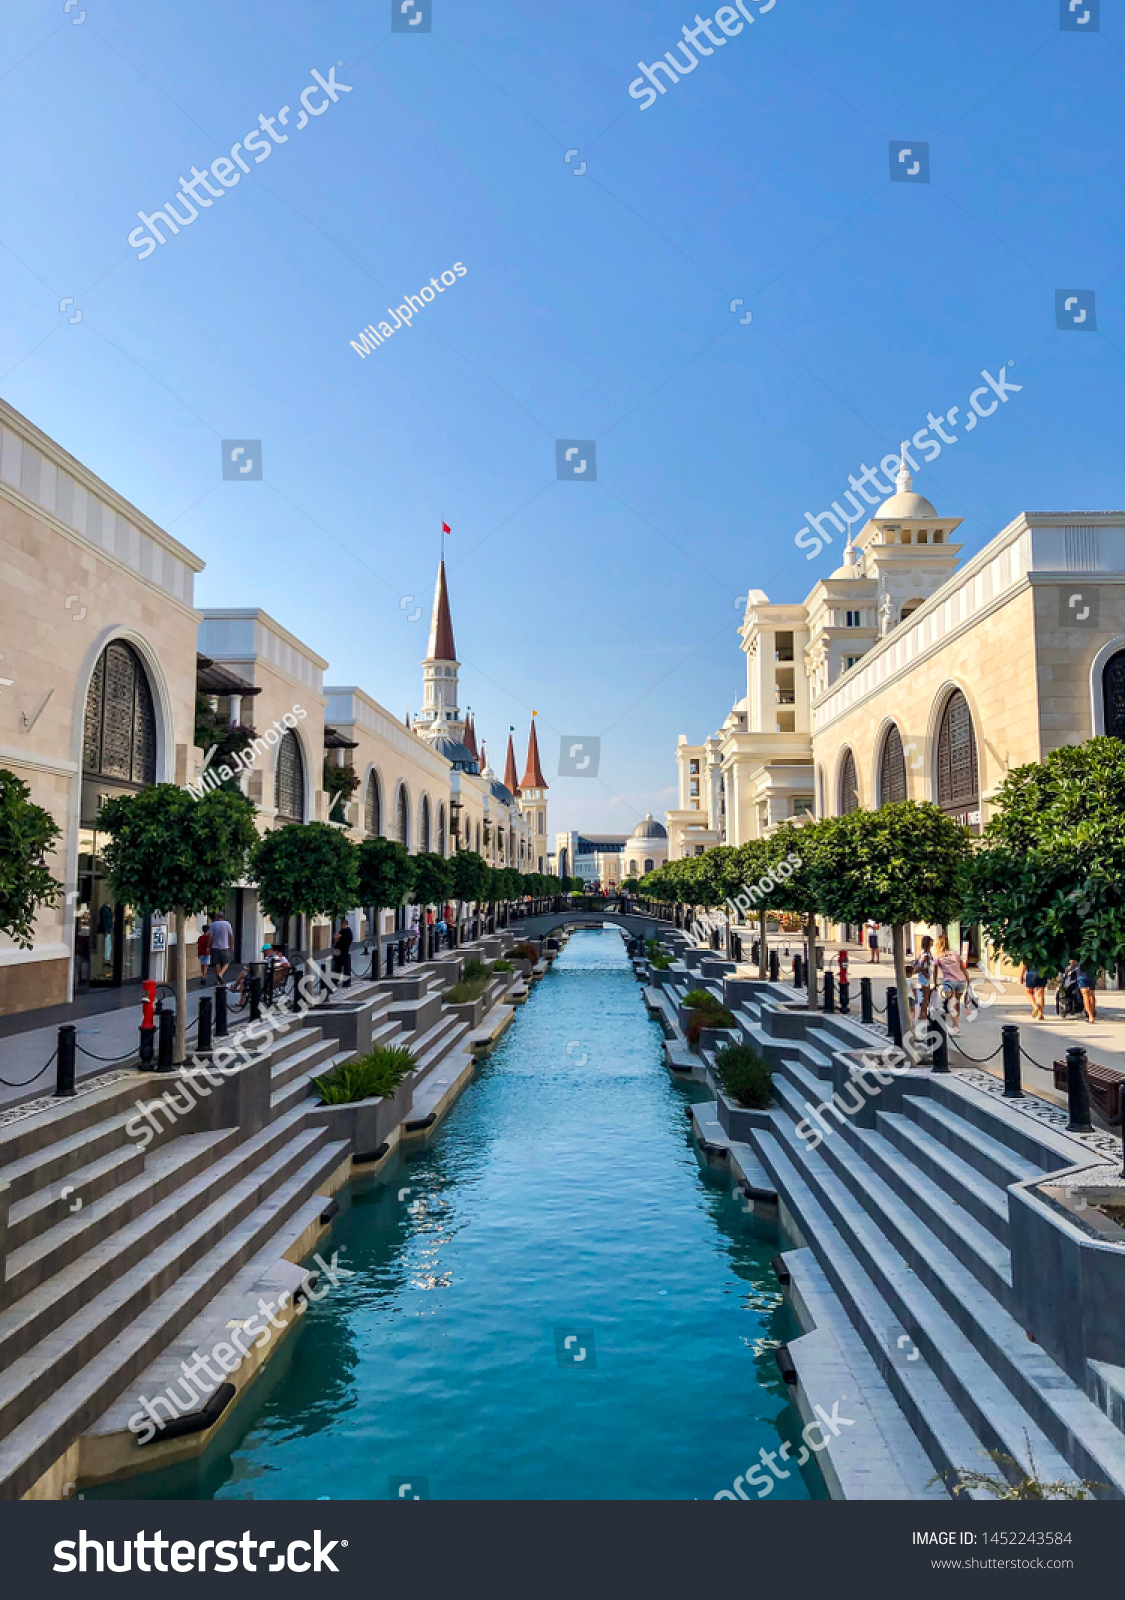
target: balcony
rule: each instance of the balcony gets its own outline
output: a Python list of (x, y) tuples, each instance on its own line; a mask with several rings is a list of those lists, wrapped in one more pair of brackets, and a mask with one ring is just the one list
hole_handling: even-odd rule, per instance
[(780, 687), (775, 690), (775, 703), (780, 706), (795, 706), (795, 689), (791, 688), (782, 688)]

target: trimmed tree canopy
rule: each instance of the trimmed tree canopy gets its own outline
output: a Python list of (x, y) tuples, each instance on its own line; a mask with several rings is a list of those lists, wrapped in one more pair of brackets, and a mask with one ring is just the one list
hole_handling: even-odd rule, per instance
[(1073, 955), (1088, 969), (1113, 969), (1125, 955), (1125, 908), (1121, 886), (1125, 878), (1125, 742), (1099, 736), (1078, 746), (1065, 746), (1051, 753), (1044, 762), (1018, 767), (1002, 783), (996, 797), (996, 808), (973, 864), (966, 904), (966, 917), (980, 921), (990, 939), (1012, 956), (1048, 973), (1060, 971)]
[(421, 906), (442, 906), (452, 893), (452, 874), (450, 861), (433, 852), (419, 852), (412, 859), (414, 882), (412, 893), (415, 903)]
[(357, 848), (341, 830), (321, 821), (305, 824), (291, 824), (263, 835), (253, 851), (250, 867), (258, 884), (260, 904), (273, 921), (296, 915), (341, 917), (359, 903)]
[(408, 900), (413, 886), (414, 874), (412, 858), (401, 843), (382, 837), (367, 838), (358, 846), (358, 904), (381, 909), (397, 908)]
[(30, 788), (10, 771), (0, 768), (0, 930), (24, 948), (32, 948), (34, 916), (40, 907), (54, 904), (62, 886), (46, 868), (45, 859), (62, 833), (48, 812), (32, 802)]
[(870, 918), (891, 926), (917, 922), (944, 924), (957, 918), (960, 910), (965, 868), (971, 854), (970, 839), (963, 825), (948, 817), (934, 804), (909, 800), (885, 805), (875, 812), (861, 809), (816, 824), (817, 842), (811, 865), (818, 910), (836, 923), (860, 923)]
[(257, 838), (254, 805), (242, 794), (226, 789), (213, 790), (197, 800), (182, 787), (164, 782), (144, 789), (135, 795), (114, 797), (104, 804), (97, 819), (98, 830), (111, 835), (103, 851), (103, 861), (116, 898), (143, 914), (178, 910), (189, 916), (214, 909), (225, 901), (229, 888), (244, 876), (248, 852)]

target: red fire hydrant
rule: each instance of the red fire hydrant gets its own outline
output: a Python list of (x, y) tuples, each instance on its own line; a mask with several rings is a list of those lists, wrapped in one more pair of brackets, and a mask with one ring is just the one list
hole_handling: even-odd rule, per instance
[(154, 1011), (158, 987), (157, 981), (149, 979), (142, 982), (142, 1021), (140, 1027), (139, 1065), (143, 1069), (152, 1070), (154, 1055), (154, 1038), (155, 1032)]
[(848, 983), (848, 958), (846, 950), (842, 949), (838, 952), (839, 983), (844, 984)]

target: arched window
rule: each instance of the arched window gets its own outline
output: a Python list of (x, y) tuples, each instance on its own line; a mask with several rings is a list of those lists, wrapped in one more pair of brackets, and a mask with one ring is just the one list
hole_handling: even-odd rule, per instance
[(913, 614), (923, 603), (923, 600), (919, 597), (908, 600), (903, 606), (901, 612), (901, 620), (905, 620), (909, 616)]
[(1125, 739), (1125, 649), (1117, 652), (1107, 661), (1103, 671), (1102, 685), (1104, 718), (1104, 731), (1107, 736)]
[(382, 810), (380, 789), (377, 775), (373, 770), (369, 775), (365, 803), (365, 830), (368, 836), (379, 836), (382, 831)]
[(283, 735), (278, 746), (275, 786), (275, 806), (280, 819), (287, 822), (305, 822), (305, 780), (304, 763), (299, 740), (294, 730), (290, 728)]
[(407, 793), (404, 785), (399, 786), (397, 801), (397, 827), (398, 841), (405, 847), (409, 848), (409, 814)]
[(860, 807), (857, 770), (853, 753), (848, 748), (845, 752), (841, 770), (839, 815), (847, 815)]
[(904, 753), (898, 726), (892, 725), (888, 730), (883, 743), (880, 768), (879, 803), (883, 805), (903, 801), (907, 798), (907, 786)]
[(420, 811), (420, 850), (429, 852), (431, 846), (430, 813), (430, 805), (428, 797), (423, 794)]
[(644, 873), (646, 874), (651, 873), (654, 869), (654, 859), (645, 859), (644, 864)]
[(475, 849), (477, 854), (481, 853), (482, 838), (481, 821), (478, 819), (476, 826), (476, 842)]
[(121, 640), (109, 644), (98, 660), (87, 693), (84, 724), (83, 767), (85, 775), (97, 775), (140, 786), (156, 783), (156, 724), (151, 690), (141, 658), (132, 646)]
[(444, 858), (447, 852), (446, 839), (446, 812), (444, 802), (439, 802), (438, 807), (437, 842), (437, 851)]
[(979, 782), (977, 750), (970, 709), (964, 695), (958, 690), (951, 695), (944, 709), (939, 728), (937, 754), (937, 804), (947, 813), (958, 814), (979, 808)]

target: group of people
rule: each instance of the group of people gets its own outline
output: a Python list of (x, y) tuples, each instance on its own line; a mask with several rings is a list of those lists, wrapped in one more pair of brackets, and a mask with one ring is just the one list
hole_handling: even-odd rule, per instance
[[(1095, 980), (1081, 965), (1077, 958), (1071, 958), (1059, 981), (1067, 1011), (1076, 1013), (1081, 1010), (1087, 1022), (1093, 1024), (1096, 1020), (1096, 993)], [(1032, 1011), (1032, 1020), (1044, 1020), (1047, 975), (1025, 963), (1021, 964), (1019, 978), (1027, 992)]]

